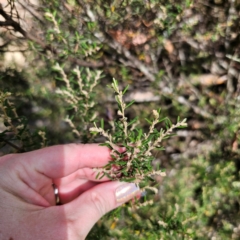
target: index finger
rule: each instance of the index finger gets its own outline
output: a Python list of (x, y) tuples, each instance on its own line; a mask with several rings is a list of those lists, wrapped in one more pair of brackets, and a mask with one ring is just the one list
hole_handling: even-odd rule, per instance
[(22, 157), (24, 158), (23, 161), (27, 162), (28, 166), (45, 175), (51, 178), (61, 178), (70, 174), (82, 168), (87, 168), (102, 167), (108, 163), (111, 159), (110, 153), (111, 151), (108, 147), (102, 146), (97, 145), (99, 144), (67, 144), (65, 145), (60, 145), (49, 147), (42, 149), (26, 153)]

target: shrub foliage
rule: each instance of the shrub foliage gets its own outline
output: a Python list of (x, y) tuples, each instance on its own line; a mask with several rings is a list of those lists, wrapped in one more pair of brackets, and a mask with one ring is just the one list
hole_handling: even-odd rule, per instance
[[(48, 0), (31, 1), (27, 0), (7, 0), (0, 4), (0, 38), (1, 42), (0, 69), (0, 155), (28, 151), (57, 143), (78, 142), (103, 142), (112, 149), (114, 161), (103, 169), (98, 169), (100, 178), (103, 173), (113, 179), (138, 182), (146, 192), (139, 204), (127, 205), (100, 220), (89, 234), (88, 239), (240, 239), (240, 223), (239, 134), (239, 94), (240, 90), (239, 75), (239, 16), (240, 2), (231, 0), (198, 1), (156, 0), (103, 1), (99, 0), (70, 0), (66, 1)], [(178, 129), (175, 136), (162, 143), (162, 139), (168, 137), (172, 128), (185, 126), (185, 121), (176, 121), (178, 116), (187, 120), (188, 128)], [(120, 154), (114, 150), (116, 144), (122, 144), (127, 151)], [(112, 86), (117, 98), (112, 98), (112, 92), (106, 86), (111, 84), (113, 78), (118, 79), (118, 83), (114, 80)], [(111, 165), (117, 163), (119, 167), (115, 172), (111, 172)], [(128, 91), (121, 90), (129, 84)], [(91, 134), (89, 129), (101, 135)], [(166, 177), (161, 176), (164, 168)]]

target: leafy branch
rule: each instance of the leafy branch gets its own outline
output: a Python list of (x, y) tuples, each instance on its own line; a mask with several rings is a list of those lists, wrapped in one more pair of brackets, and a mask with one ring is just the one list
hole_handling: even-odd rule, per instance
[[(96, 119), (97, 113), (95, 108), (96, 102), (94, 89), (98, 83), (98, 82), (101, 77), (101, 71), (90, 71), (87, 67), (84, 71), (76, 67), (67, 75), (65, 71), (62, 66), (57, 63), (51, 68), (58, 73), (59, 77), (56, 77), (57, 80), (64, 82), (64, 86), (56, 90), (56, 93), (62, 98), (70, 116), (67, 116), (65, 120), (71, 128), (73, 133), (80, 139), (86, 142), (90, 140), (88, 128), (91, 123)], [(79, 119), (78, 116), (82, 116)], [(76, 126), (76, 121), (78, 123)]]
[[(114, 91), (116, 95), (115, 98), (118, 105), (118, 114), (121, 118), (119, 120), (114, 122), (113, 125), (114, 132), (112, 133), (104, 129), (104, 123), (102, 120), (99, 128), (95, 122), (94, 127), (90, 128), (90, 131), (95, 134), (101, 134), (106, 138), (106, 142), (101, 145), (107, 146), (112, 150), (111, 155), (113, 160), (101, 169), (97, 169), (98, 173), (96, 178), (100, 178), (106, 176), (112, 180), (118, 180), (132, 182), (139, 184), (150, 178), (153, 175), (158, 175), (165, 176), (165, 172), (161, 170), (154, 170), (151, 162), (155, 159), (151, 151), (155, 149), (163, 150), (162, 141), (173, 135), (173, 130), (177, 128), (182, 128), (187, 126), (186, 119), (182, 120), (181, 122), (179, 118), (176, 124), (172, 124), (168, 118), (160, 118), (160, 110), (153, 110), (153, 120), (146, 119), (150, 124), (148, 133), (145, 133), (141, 128), (137, 127), (138, 118), (135, 118), (129, 122), (125, 113), (126, 109), (134, 103), (133, 101), (127, 104), (123, 101), (123, 97), (129, 87), (126, 87), (123, 91), (119, 90), (118, 82), (114, 79), (111, 87)], [(156, 126), (161, 122), (165, 122), (165, 129), (161, 128), (159, 131)], [(119, 152), (117, 147), (119, 144), (124, 147), (125, 151), (123, 152)], [(155, 189), (149, 187), (149, 189), (155, 191)]]

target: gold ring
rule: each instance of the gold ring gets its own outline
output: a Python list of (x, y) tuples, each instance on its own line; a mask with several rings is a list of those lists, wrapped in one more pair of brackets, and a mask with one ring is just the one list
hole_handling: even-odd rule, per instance
[(60, 199), (59, 196), (59, 191), (56, 185), (53, 183), (52, 186), (54, 190), (55, 200), (56, 205), (61, 205)]

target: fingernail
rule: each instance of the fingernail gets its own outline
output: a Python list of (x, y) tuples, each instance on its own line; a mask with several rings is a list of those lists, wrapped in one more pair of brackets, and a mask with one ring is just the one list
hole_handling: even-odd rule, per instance
[(135, 183), (126, 183), (121, 185), (116, 189), (115, 194), (117, 203), (118, 202), (125, 202), (133, 198), (135, 195), (140, 189)]

